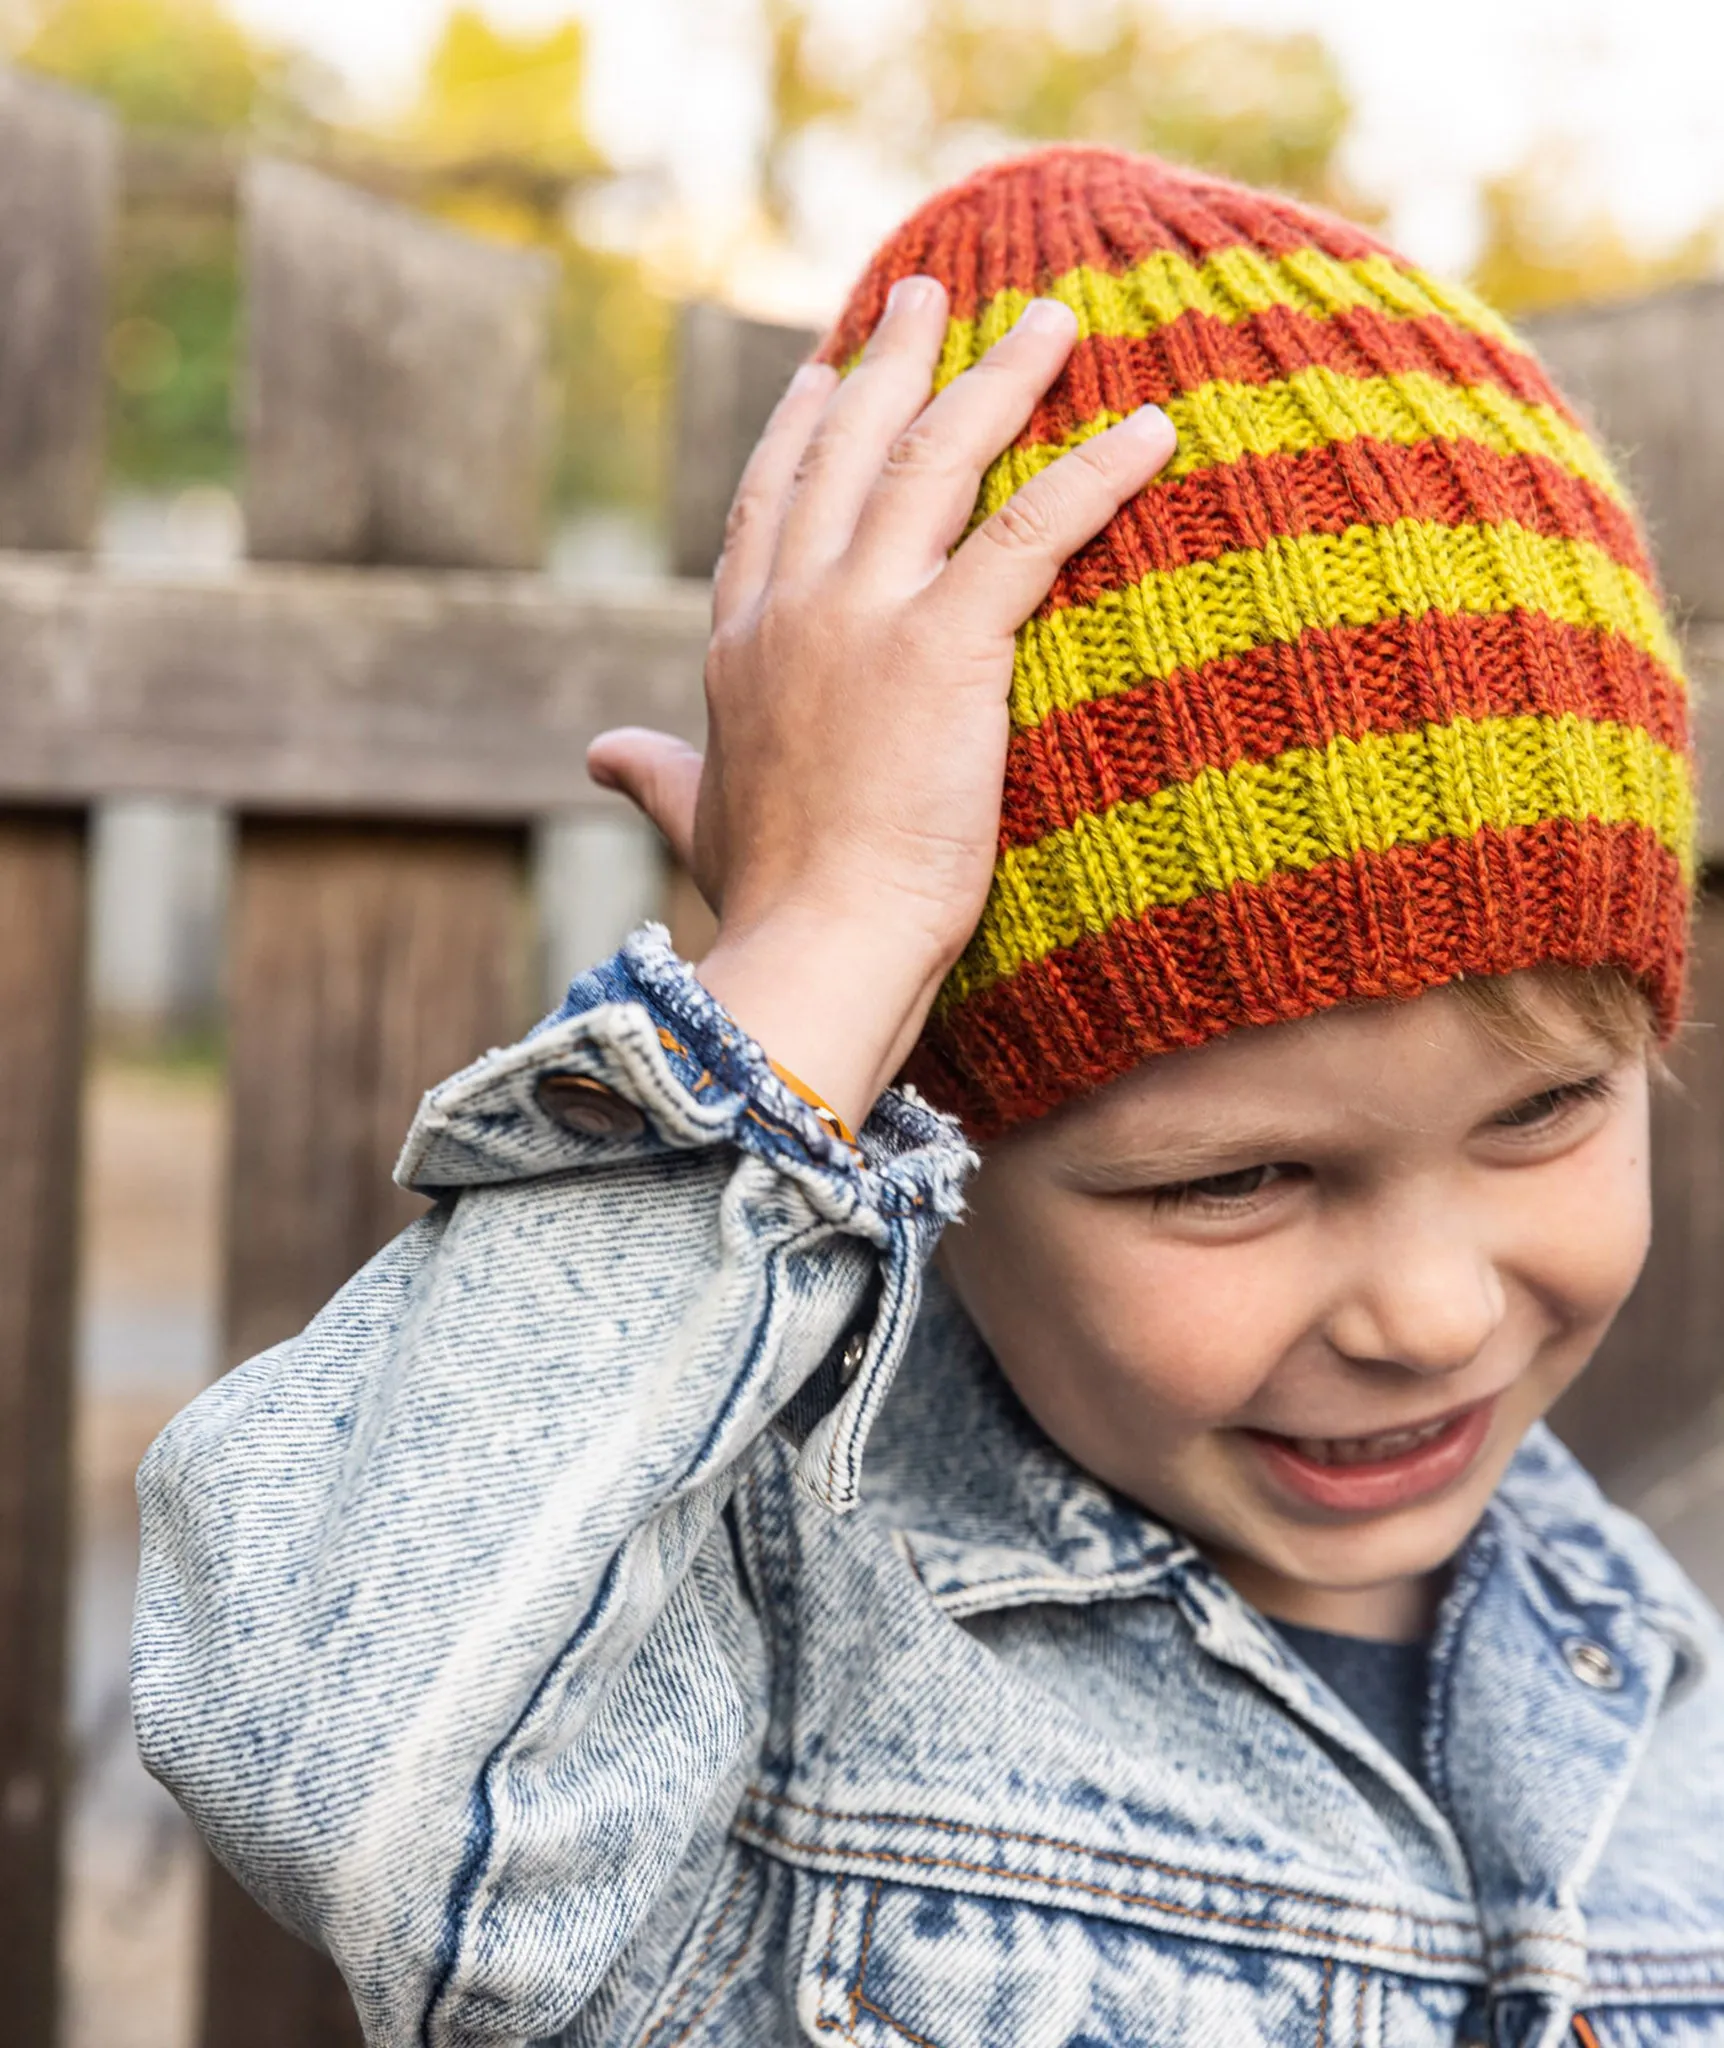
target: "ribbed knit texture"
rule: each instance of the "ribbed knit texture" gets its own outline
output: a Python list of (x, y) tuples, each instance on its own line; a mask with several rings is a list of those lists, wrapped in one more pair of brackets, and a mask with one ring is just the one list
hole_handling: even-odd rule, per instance
[(1072, 306), (1081, 334), (1068, 367), (982, 485), (980, 518), (1058, 455), (1147, 401), (1165, 407), (1180, 437), (1171, 465), (1074, 558), (1018, 638), (998, 865), (981, 925), (940, 995), (909, 1076), (984, 1140), (1117, 1076), (1148, 1055), (1353, 1001), (1410, 997), (1462, 975), (1498, 975), (1538, 963), (1619, 964), (1642, 983), (1666, 1031), (1679, 1014), (1694, 846), (1685, 685), (1637, 520), (1609, 464), (1523, 344), (1476, 298), (1424, 275), (1357, 228), (1290, 202), (1124, 153), (1063, 146), (991, 167), (935, 198), (894, 235), (871, 264), (822, 353), (842, 365), (855, 358), (899, 276), (932, 273), (952, 294), (940, 385), (975, 362), (1038, 293)]

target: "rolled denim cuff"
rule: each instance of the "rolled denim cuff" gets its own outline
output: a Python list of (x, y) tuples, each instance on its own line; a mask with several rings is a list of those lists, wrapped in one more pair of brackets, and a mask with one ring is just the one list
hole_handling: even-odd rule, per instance
[[(929, 1108), (909, 1087), (889, 1090), (878, 1100), (859, 1136), (860, 1157), (774, 1074), (766, 1054), (673, 952), (664, 928), (648, 923), (604, 963), (575, 979), (559, 1009), (515, 1047), (491, 1052), (425, 1096), (395, 1171), (400, 1184), (428, 1194), (537, 1176), (648, 1154), (727, 1144), (756, 1156), (801, 1186), (820, 1215), (877, 1243), (903, 1234), (925, 1257), (943, 1226), (961, 1211), (963, 1186), (976, 1161), (956, 1121)], [(572, 1122), (560, 1110), (573, 1089), (589, 1089), (598, 1108)], [(605, 1112), (606, 1099), (628, 1106), (622, 1114)]]

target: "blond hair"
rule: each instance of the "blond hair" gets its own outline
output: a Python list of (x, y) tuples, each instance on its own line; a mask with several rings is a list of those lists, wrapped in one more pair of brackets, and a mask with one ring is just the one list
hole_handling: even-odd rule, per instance
[[(1573, 1068), (1577, 1079), (1601, 1046), (1620, 1061), (1641, 1057), (1657, 1062), (1659, 1031), (1651, 1000), (1631, 973), (1614, 966), (1575, 967), (1545, 964), (1501, 976), (1457, 977), (1449, 986), (1465, 1007), (1472, 1022), (1493, 1045), (1530, 1063), (1561, 1074)], [(1579, 1023), (1590, 1045), (1577, 1045), (1571, 1027)]]

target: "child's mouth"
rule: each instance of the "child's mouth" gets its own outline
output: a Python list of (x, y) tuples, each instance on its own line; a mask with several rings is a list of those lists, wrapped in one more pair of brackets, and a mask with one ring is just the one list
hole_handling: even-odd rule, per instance
[(1484, 1444), (1496, 1405), (1494, 1397), (1417, 1426), (1366, 1435), (1334, 1438), (1293, 1437), (1252, 1430), (1241, 1432), (1259, 1450), (1274, 1482), (1306, 1503), (1347, 1514), (1380, 1512), (1428, 1497), (1452, 1484), (1470, 1467)]

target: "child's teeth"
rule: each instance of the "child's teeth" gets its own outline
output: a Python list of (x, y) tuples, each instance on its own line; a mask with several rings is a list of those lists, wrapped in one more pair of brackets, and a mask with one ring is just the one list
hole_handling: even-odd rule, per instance
[(1383, 1461), (1402, 1455), (1433, 1439), (1448, 1427), (1449, 1418), (1445, 1418), (1420, 1427), (1362, 1437), (1331, 1439), (1307, 1438), (1294, 1440), (1298, 1452), (1312, 1462), (1333, 1465), (1350, 1465)]

